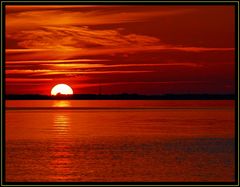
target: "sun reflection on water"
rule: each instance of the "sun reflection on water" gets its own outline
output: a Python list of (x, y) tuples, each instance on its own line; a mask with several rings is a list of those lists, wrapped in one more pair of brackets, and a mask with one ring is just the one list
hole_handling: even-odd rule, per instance
[(53, 107), (71, 107), (71, 102), (67, 100), (61, 100), (59, 101), (54, 101), (53, 103)]
[[(54, 134), (53, 136), (52, 143), (50, 151), (51, 157), (50, 163), (50, 167), (52, 174), (51, 176), (52, 180), (57, 181), (66, 181), (70, 180), (69, 177), (72, 176), (73, 168), (73, 154), (71, 150), (72, 150), (72, 141), (70, 141), (71, 135), (70, 131), (71, 129), (71, 121), (69, 115), (69, 114), (56, 113), (53, 118), (53, 130)], [(61, 102), (61, 106), (63, 105), (67, 106), (67, 102), (63, 101), (65, 102)]]
[(56, 138), (59, 138), (60, 135), (65, 135), (67, 137), (69, 136), (70, 124), (70, 120), (68, 115), (64, 114), (56, 114), (54, 118), (54, 125), (53, 123), (54, 132), (56, 132)]

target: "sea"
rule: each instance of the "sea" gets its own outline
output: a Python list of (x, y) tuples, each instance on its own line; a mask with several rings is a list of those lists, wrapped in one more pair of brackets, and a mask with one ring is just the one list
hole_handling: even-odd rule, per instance
[(233, 100), (7, 100), (5, 115), (6, 155), (5, 162), (7, 182), (233, 182), (235, 178), (235, 147), (234, 143), (235, 125), (235, 109)]

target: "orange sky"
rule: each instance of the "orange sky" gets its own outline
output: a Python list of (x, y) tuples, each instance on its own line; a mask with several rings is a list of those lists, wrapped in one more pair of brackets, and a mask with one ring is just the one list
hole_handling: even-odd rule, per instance
[(71, 86), (75, 93), (98, 93), (101, 84), (103, 94), (122, 93), (157, 94), (174, 93), (234, 93), (234, 88), (234, 21), (234, 6), (228, 6), (117, 6), (108, 5), (100, 6), (91, 5), (67, 6), (34, 6), (6, 5), (6, 94), (49, 94), (52, 87), (59, 83), (65, 83)]

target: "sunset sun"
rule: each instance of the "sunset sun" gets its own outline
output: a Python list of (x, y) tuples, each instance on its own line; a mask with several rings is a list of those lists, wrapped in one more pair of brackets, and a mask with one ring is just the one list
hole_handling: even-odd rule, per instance
[(73, 91), (71, 87), (66, 84), (58, 84), (54, 86), (51, 91), (51, 95), (55, 96), (56, 95), (58, 94), (71, 95), (73, 94)]

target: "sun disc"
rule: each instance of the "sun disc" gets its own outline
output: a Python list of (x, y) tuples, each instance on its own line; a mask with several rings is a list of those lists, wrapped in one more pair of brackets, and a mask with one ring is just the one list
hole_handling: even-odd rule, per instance
[(51, 91), (51, 95), (55, 96), (56, 95), (60, 94), (65, 95), (72, 95), (73, 93), (73, 91), (71, 87), (66, 84), (58, 84), (54, 86)]

